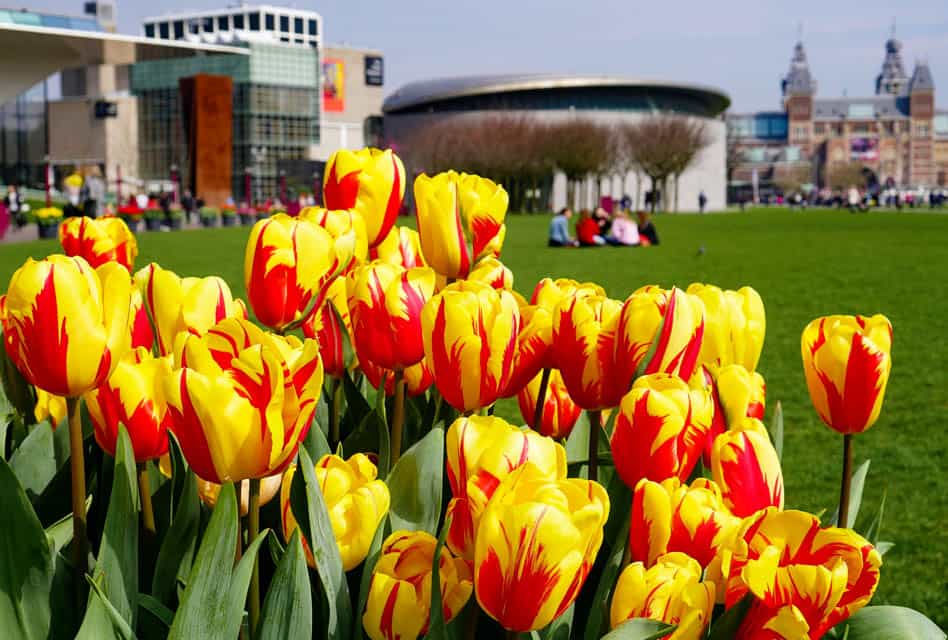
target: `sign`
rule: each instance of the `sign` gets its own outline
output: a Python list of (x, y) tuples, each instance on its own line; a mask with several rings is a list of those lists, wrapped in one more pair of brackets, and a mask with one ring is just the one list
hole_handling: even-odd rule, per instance
[(328, 58), (323, 61), (322, 67), (323, 95), (323, 109), (327, 112), (343, 112), (345, 108), (345, 82), (344, 63), (342, 60)]
[(366, 55), (364, 58), (364, 70), (365, 84), (371, 86), (382, 86), (384, 82), (384, 62), (382, 56)]
[(95, 103), (94, 109), (95, 111), (95, 116), (97, 119), (112, 118), (117, 117), (118, 113), (118, 107), (117, 103), (100, 100)]
[(854, 161), (866, 161), (871, 162), (878, 161), (879, 155), (878, 139), (874, 138), (850, 138), (850, 159)]

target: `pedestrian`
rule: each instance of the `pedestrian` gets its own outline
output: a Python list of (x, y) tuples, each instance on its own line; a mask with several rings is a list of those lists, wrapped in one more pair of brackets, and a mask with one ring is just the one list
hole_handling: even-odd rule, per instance
[(705, 208), (707, 204), (707, 197), (704, 191), (702, 189), (699, 193), (698, 197), (699, 211), (701, 214), (705, 213)]

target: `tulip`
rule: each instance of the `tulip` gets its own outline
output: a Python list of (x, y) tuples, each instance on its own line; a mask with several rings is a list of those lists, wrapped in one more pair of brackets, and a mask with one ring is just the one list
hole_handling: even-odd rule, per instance
[[(367, 555), (376, 531), (389, 509), (390, 497), (388, 488), (382, 480), (377, 479), (377, 468), (366, 455), (358, 453), (345, 460), (336, 455), (325, 455), (315, 464), (315, 474), (324, 498), (345, 571), (350, 571), (363, 562)], [(290, 506), (291, 485), (296, 469), (294, 464), (284, 473), (280, 497), (284, 539), (288, 542), (298, 525)], [(303, 544), (308, 564), (316, 569), (316, 561), (305, 538)]]
[[(263, 478), (260, 482), (260, 489), (259, 502), (260, 506), (266, 505), (280, 492), (284, 474), (280, 473)], [(215, 507), (222, 485), (197, 478), (197, 491), (200, 499), (211, 511)], [(243, 517), (248, 515), (250, 502), (250, 480), (242, 480), (237, 489), (239, 504), (239, 516)]]
[(229, 287), (223, 279), (215, 276), (200, 278), (191, 277), (181, 278), (174, 273), (153, 263), (135, 273), (135, 283), (141, 292), (147, 312), (153, 321), (157, 335), (159, 353), (164, 356), (173, 352), (176, 336), (180, 333), (202, 336), (213, 326), (226, 318), (246, 317), (246, 309), (240, 301), (233, 298)]
[(652, 567), (666, 553), (681, 552), (695, 559), (702, 569), (706, 569), (712, 565), (719, 550), (727, 541), (741, 523), (741, 519), (733, 515), (725, 504), (719, 487), (712, 481), (700, 477), (689, 485), (684, 485), (676, 478), (670, 478), (659, 483), (643, 478), (634, 489), (630, 531), (630, 548), (632, 560), (642, 562), (646, 568)]
[(385, 238), (370, 251), (369, 257), (407, 268), (428, 266), (421, 252), (420, 241), (418, 232), (408, 227), (395, 226)]
[[(386, 539), (371, 578), (365, 612), (362, 618), (364, 630), (372, 640), (412, 640), (427, 633), (429, 624), (432, 584), (432, 570), (437, 540), (426, 532), (395, 531)], [(444, 619), (449, 622), (464, 608), (472, 592), (471, 572), (465, 561), (453, 557), (448, 549), (442, 548), (439, 559), (439, 581)]]
[(500, 483), (482, 515), (476, 533), (474, 571), (476, 597), (483, 610), (508, 630), (520, 632), (543, 628), (560, 615), (575, 601), (593, 565), (603, 539), (603, 529), (609, 513), (609, 498), (604, 488), (596, 482), (578, 479), (552, 479), (530, 462), (511, 473)]
[(428, 366), (435, 378), (435, 384), (445, 400), (457, 410), (466, 412), (493, 404), (507, 387), (512, 372), (514, 353), (519, 332), (520, 320), (517, 302), (509, 292), (496, 290), (482, 283), (458, 282), (448, 286), (429, 300), (421, 313), (424, 348)]
[(369, 360), (381, 367), (394, 370), (403, 369), (421, 361), (425, 354), (422, 334), (421, 311), (434, 292), (436, 274), (425, 267), (408, 269), (380, 261), (375, 261), (367, 265), (356, 268), (347, 280), (347, 301), (353, 328), (355, 347), (360, 361)]
[(677, 626), (676, 630), (665, 638), (671, 640), (698, 640), (704, 637), (705, 629), (710, 621), (715, 601), (715, 584), (702, 578), (702, 569), (698, 562), (684, 553), (669, 553), (660, 557), (655, 565), (648, 568), (641, 562), (630, 564), (620, 574), (613, 596), (610, 613), (611, 627), (616, 627), (630, 618), (646, 618)]
[(720, 486), (725, 503), (735, 515), (743, 517), (749, 516), (761, 509), (772, 506), (782, 509), (784, 502), (783, 480), (779, 459), (763, 424), (752, 418), (745, 418), (730, 430), (717, 436), (712, 447), (711, 465), (713, 480)]
[(320, 207), (306, 207), (299, 213), (298, 218), (311, 221), (323, 228), (331, 235), (334, 240), (335, 253), (341, 272), (346, 273), (352, 268), (367, 261), (368, 253), (368, 242), (364, 219), (359, 213), (350, 209), (333, 210)]
[(616, 333), (615, 347), (618, 366), (618, 375), (624, 385), (631, 385), (638, 374), (666, 373), (677, 375), (684, 380), (689, 380), (696, 368), (704, 334), (704, 305), (699, 298), (675, 288), (668, 291), (652, 285), (639, 288), (624, 302)]
[(136, 239), (123, 220), (114, 217), (97, 219), (81, 216), (67, 218), (60, 224), (59, 231), (60, 242), (66, 255), (83, 257), (94, 269), (108, 262), (116, 262), (131, 272), (138, 250)]
[(606, 297), (605, 291), (601, 286), (594, 283), (580, 283), (574, 280), (562, 278), (558, 279), (544, 278), (536, 285), (531, 297), (530, 303), (547, 309), (551, 311), (565, 298)]
[(320, 299), (329, 281), (340, 268), (332, 236), (324, 229), (306, 219), (292, 218), (284, 213), (257, 222), (252, 229), (246, 246), (244, 273), (249, 302), (260, 323), (277, 330), (282, 330), (302, 318), (309, 311), (312, 301)]
[(806, 635), (788, 635), (784, 637), (821, 638), (831, 628), (847, 619), (870, 601), (879, 581), (880, 553), (866, 540), (851, 530), (835, 527), (821, 528), (817, 516), (799, 511), (780, 511), (775, 508), (767, 508), (746, 519), (728, 548), (724, 550), (722, 566), (727, 583), (725, 604), (729, 609), (751, 591), (756, 598), (736, 635), (741, 640), (764, 637), (783, 637), (761, 634), (762, 629), (803, 628)]
[(761, 420), (764, 418), (765, 408), (766, 385), (763, 377), (757, 372), (751, 372), (742, 365), (737, 364), (725, 366), (718, 370), (714, 380), (714, 385), (721, 408), (727, 425), (738, 423), (749, 417)]
[(449, 428), (446, 435), (447, 473), (453, 496), (447, 507), (447, 516), (452, 518), (447, 543), (454, 553), (468, 560), (474, 559), (474, 539), (482, 513), (500, 483), (515, 469), (528, 462), (534, 464), (537, 471), (552, 480), (565, 479), (567, 470), (565, 448), (554, 441), (531, 431), (518, 429), (499, 418), (471, 416), (458, 418)]
[(355, 151), (340, 149), (331, 155), (325, 169), (323, 185), (325, 206), (329, 209), (336, 210), (352, 209), (363, 217), (369, 247), (374, 247), (384, 240), (394, 224), (403, 200), (405, 188), (405, 169), (400, 159), (390, 150), (382, 151), (371, 147)]
[(751, 373), (756, 369), (765, 337), (766, 321), (764, 306), (759, 294), (751, 287), (743, 287), (736, 291), (723, 290), (713, 285), (694, 283), (687, 288), (687, 293), (695, 295), (703, 301), (705, 309), (705, 330), (699, 357), (700, 362), (714, 368), (735, 364), (743, 365)]
[(643, 477), (658, 482), (672, 477), (684, 482), (691, 473), (700, 456), (712, 420), (713, 408), (709, 391), (703, 388), (694, 389), (678, 377), (670, 374), (650, 374), (637, 379), (629, 393), (622, 398), (611, 441), (611, 447), (616, 470), (627, 486), (634, 488)]
[(155, 358), (143, 346), (130, 351), (121, 359), (111, 376), (102, 385), (84, 395), (93, 426), (96, 440), (103, 450), (114, 457), (119, 425), (124, 425), (127, 430), (137, 463), (155, 459), (165, 454), (168, 449), (167, 430), (170, 422), (163, 388), (165, 379), (171, 376), (172, 370), (170, 357)]
[(270, 335), (244, 319), (227, 319), (210, 329), (205, 337), (183, 336), (176, 349), (176, 361), (182, 367), (165, 381), (165, 392), (172, 421), (170, 428), (179, 439), (184, 455), (198, 476), (216, 483), (261, 478), (282, 471), (290, 464), (309, 428), (322, 387), (323, 372), (316, 341)]
[[(404, 382), (406, 394), (411, 397), (416, 397), (426, 392), (434, 382), (434, 378), (425, 360), (402, 370), (402, 378)], [(386, 396), (395, 396), (395, 372), (389, 369), (385, 369), (376, 365), (371, 360), (361, 361), (359, 367), (372, 387), (379, 389), (384, 382), (384, 389), (382, 389)]]
[(543, 395), (543, 406), (538, 413), (537, 405), (543, 374), (539, 374), (518, 393), (518, 402), (522, 418), (526, 424), (541, 434), (556, 439), (567, 439), (583, 410), (573, 402), (566, 388), (559, 370), (551, 370), (546, 391)]
[(50, 421), (51, 428), (55, 430), (67, 416), (67, 406), (66, 399), (60, 396), (48, 393), (36, 387), (36, 401), (34, 409), (34, 417), (37, 424), (46, 420)]
[(482, 282), (496, 289), (503, 289), (511, 292), (513, 285), (513, 273), (499, 260), (492, 256), (487, 256), (476, 263), (466, 279), (472, 281)]
[(550, 309), (536, 305), (520, 305), (521, 325), (515, 355), (513, 372), (504, 396), (519, 394), (541, 371), (555, 369), (557, 364), (553, 347), (553, 317)]
[(421, 246), (426, 262), (439, 274), (450, 279), (462, 279), (468, 276), (474, 263), (488, 256), (499, 257), (506, 232), (504, 223), (508, 202), (507, 192), (493, 181), (477, 176), (449, 171), (432, 177), (422, 174), (416, 178), (414, 185), (417, 223)]
[(6, 295), (0, 298), (0, 313), (7, 352), (20, 371), (31, 384), (52, 394), (74, 398), (95, 388), (107, 378), (130, 345), (129, 321), (131, 286), (127, 271), (111, 262), (93, 270), (83, 258), (54, 255), (38, 262), (30, 259), (12, 275)]
[(131, 326), (131, 349), (143, 347), (150, 352), (154, 345), (154, 334), (148, 314), (147, 310), (145, 307), (141, 292), (136, 286), (131, 289), (131, 303), (129, 315)]
[(341, 379), (347, 370), (353, 363), (353, 354), (347, 352), (347, 347), (351, 344), (352, 328), (346, 293), (346, 278), (335, 278), (326, 290), (325, 299), (316, 310), (307, 317), (302, 326), (302, 331), (306, 337), (317, 340), (325, 374), (335, 379)]

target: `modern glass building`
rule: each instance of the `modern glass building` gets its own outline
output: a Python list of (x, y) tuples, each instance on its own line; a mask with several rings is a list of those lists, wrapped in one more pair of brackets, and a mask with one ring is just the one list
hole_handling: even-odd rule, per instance
[(322, 17), (315, 12), (265, 5), (239, 5), (224, 9), (151, 18), (146, 19), (143, 24), (143, 33), (145, 37), (165, 40), (228, 39), (236, 34), (242, 37), (257, 35), (287, 44), (304, 45), (314, 48), (319, 47), (322, 30)]

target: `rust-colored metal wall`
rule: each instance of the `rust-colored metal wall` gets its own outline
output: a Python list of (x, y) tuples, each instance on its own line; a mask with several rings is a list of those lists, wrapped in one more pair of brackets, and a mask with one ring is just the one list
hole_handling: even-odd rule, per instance
[(231, 185), (233, 161), (232, 153), (233, 111), (233, 86), (231, 77), (203, 74), (179, 79), (179, 88), (184, 126), (188, 144), (190, 186), (195, 196), (204, 200), (207, 205), (221, 207), (231, 194)]

